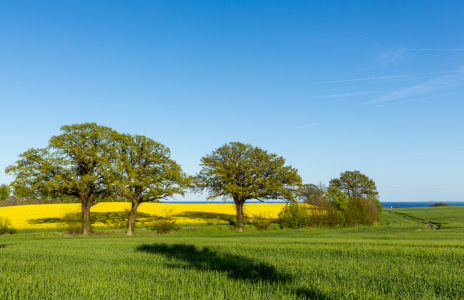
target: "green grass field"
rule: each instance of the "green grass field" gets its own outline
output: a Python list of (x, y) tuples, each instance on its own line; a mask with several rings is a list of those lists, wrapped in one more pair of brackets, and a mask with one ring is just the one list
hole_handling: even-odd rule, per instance
[[(279, 230), (264, 232), (245, 232), (241, 234), (216, 228), (208, 233), (208, 229), (165, 235), (137, 235), (130, 237), (119, 235), (95, 236), (0, 236), (0, 299), (253, 299), (463, 299), (464, 293), (464, 207), (434, 207), (430, 208), (396, 209), (384, 211), (382, 219), (386, 226), (334, 229)], [(444, 224), (440, 229), (430, 229), (420, 221)]]

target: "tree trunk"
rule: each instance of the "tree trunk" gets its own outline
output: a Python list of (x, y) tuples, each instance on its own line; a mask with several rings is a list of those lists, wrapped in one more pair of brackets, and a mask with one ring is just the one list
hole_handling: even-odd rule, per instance
[(83, 235), (89, 235), (90, 231), (91, 231), (90, 218), (90, 209), (91, 205), (90, 205), (89, 201), (82, 201), (82, 219), (83, 231)]
[(243, 230), (243, 206), (244, 202), (240, 200), (236, 201), (235, 200), (236, 205), (237, 219), (237, 227), (239, 228), (239, 232), (242, 232)]
[(129, 217), (129, 221), (128, 226), (127, 235), (131, 236), (132, 234), (133, 236), (133, 229), (135, 226), (135, 222), (137, 211), (137, 209), (139, 205), (140, 204), (135, 201), (132, 201), (132, 205)]

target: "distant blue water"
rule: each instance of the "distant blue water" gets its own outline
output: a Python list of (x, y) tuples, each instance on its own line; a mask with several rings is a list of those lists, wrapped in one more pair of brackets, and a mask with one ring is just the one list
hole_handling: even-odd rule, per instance
[[(234, 204), (234, 202), (232, 201), (226, 201), (228, 202), (220, 201), (181, 201), (167, 200), (162, 202), (166, 203), (189, 204), (212, 204), (210, 203), (219, 204), (225, 204), (223, 203), (230, 204)], [(248, 200), (250, 201), (246, 201), (246, 203), (287, 203), (283, 201), (270, 201), (262, 202), (254, 200)]]
[[(432, 204), (437, 203), (437, 201), (427, 201), (423, 202), (381, 202), (383, 207), (391, 207), (395, 208), (398, 207), (402, 208), (421, 207), (428, 207)], [(229, 201), (225, 202), (221, 201), (165, 201), (165, 203), (177, 203), (182, 204), (180, 203), (191, 204), (206, 204), (217, 203), (221, 204), (223, 203), (232, 204), (235, 202)], [(444, 202), (456, 206), (464, 206), (464, 202)], [(284, 203), (286, 202), (280, 201), (268, 201), (264, 203)], [(245, 203), (263, 203), (258, 201), (248, 201)]]
[[(429, 202), (381, 202), (382, 206), (385, 207), (391, 207), (395, 208), (398, 207), (402, 208), (421, 207), (428, 207), (433, 204), (438, 202), (436, 201), (431, 201)], [(444, 202), (446, 203), (455, 206), (464, 206), (464, 202)]]

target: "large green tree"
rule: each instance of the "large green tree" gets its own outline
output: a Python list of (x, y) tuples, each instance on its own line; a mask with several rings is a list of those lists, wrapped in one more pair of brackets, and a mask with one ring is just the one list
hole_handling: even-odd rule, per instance
[(51, 194), (76, 196), (81, 201), (83, 226), (83, 234), (88, 235), (91, 229), (90, 224), (90, 208), (106, 197), (111, 196), (114, 190), (113, 184), (116, 176), (115, 164), (117, 160), (116, 141), (117, 132), (108, 127), (100, 126), (94, 123), (85, 123), (61, 127), (62, 134), (52, 137), (47, 148), (39, 149), (32, 148), (20, 155), (20, 159), (14, 164), (6, 168), (5, 173), (15, 175), (15, 179), (12, 184), (15, 191), (19, 196), (23, 195), (38, 194), (43, 196)]
[(285, 159), (260, 148), (238, 142), (232, 142), (222, 146), (201, 159), (201, 171), (197, 174), (195, 188), (197, 192), (203, 192), (205, 191), (209, 193), (208, 199), (220, 197), (233, 199), (235, 203), (237, 215), (237, 223), (240, 232), (242, 232), (243, 222), (243, 205), (246, 200), (253, 199), (261, 201), (272, 199), (279, 199), (294, 200), (300, 192), (302, 181), (296, 169), (291, 166), (285, 166)]
[(137, 213), (137, 208), (141, 203), (151, 201), (157, 201), (171, 197), (176, 194), (184, 195), (189, 185), (190, 179), (176, 162), (170, 158), (170, 150), (163, 145), (147, 137), (139, 135), (120, 134), (118, 137), (117, 151), (119, 155), (117, 166), (119, 176), (115, 183), (118, 194), (131, 200), (132, 203), (129, 218), (127, 235), (131, 235), (134, 227)]
[(355, 170), (356, 171), (348, 171), (340, 173), (340, 178), (331, 179), (329, 183), (329, 187), (334, 187), (346, 193), (350, 197), (360, 197), (370, 195), (379, 195), (374, 181), (367, 176)]

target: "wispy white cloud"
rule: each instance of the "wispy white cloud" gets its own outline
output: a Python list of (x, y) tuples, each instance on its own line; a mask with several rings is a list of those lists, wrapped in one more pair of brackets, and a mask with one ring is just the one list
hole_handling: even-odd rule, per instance
[(436, 72), (432, 72), (420, 74), (416, 74), (398, 75), (394, 76), (374, 77), (364, 78), (350, 79), (331, 81), (322, 82), (310, 83), (311, 84), (323, 84), (330, 83), (349, 82), (356, 81), (375, 80), (386, 79), (395, 78), (408, 77), (424, 75), (441, 74), (464, 73), (464, 70), (458, 70), (456, 71), (450, 71)]
[(310, 99), (318, 99), (331, 98), (335, 98), (348, 97), (364, 95), (376, 93), (372, 91), (368, 92), (350, 93), (340, 94), (332, 95), (322, 96), (314, 97), (310, 97)]
[(377, 58), (379, 58), (381, 62), (381, 63), (384, 67), (392, 65), (396, 65), (402, 62), (405, 58), (406, 52), (407, 54), (407, 49), (403, 47), (395, 47), (385, 51), (379, 55), (377, 55)]
[(424, 82), (410, 87), (399, 90), (390, 94), (368, 102), (364, 103), (366, 105), (376, 104), (379, 103), (396, 100), (423, 95), (432, 92), (449, 88), (459, 85), (464, 83), (464, 75), (463, 70), (455, 74), (443, 76), (438, 77)]
[(385, 79), (396, 78), (412, 76), (414, 75), (396, 75), (398, 76), (393, 76), (375, 77), (366, 78), (350, 79), (345, 80), (329, 81), (324, 82), (310, 83), (313, 84), (320, 84), (331, 83), (348, 82), (357, 81), (374, 80)]
[(454, 49), (411, 49), (409, 50), (422, 51), (464, 51), (464, 48), (458, 48)]
[(424, 101), (434, 99), (442, 99), (447, 97), (456, 95), (463, 94), (464, 93), (449, 93), (447, 94), (443, 94), (435, 96), (423, 97), (416, 98), (398, 101), (388, 102), (384, 102), (372, 105), (371, 107), (381, 107), (399, 104), (404, 103), (420, 101)]

